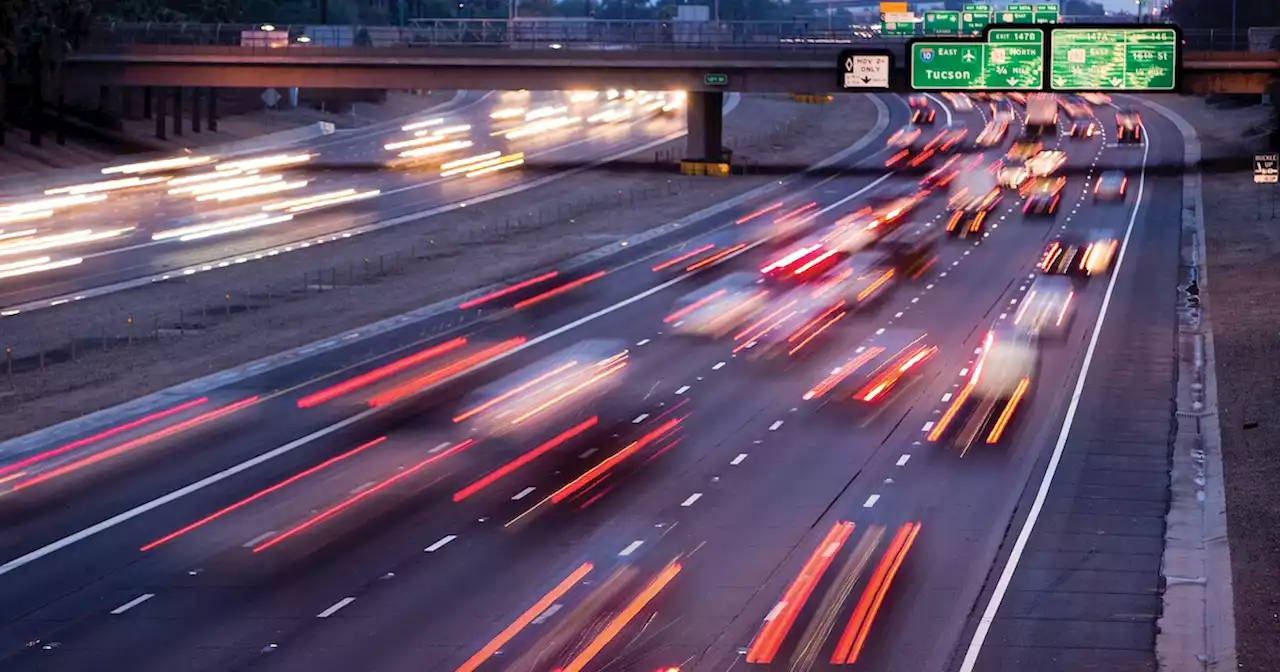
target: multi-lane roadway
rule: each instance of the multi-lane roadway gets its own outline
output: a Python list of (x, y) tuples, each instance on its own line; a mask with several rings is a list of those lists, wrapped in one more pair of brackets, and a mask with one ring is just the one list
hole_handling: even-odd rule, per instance
[[(1045, 147), (1066, 150), (1066, 185), (1056, 218), (1024, 219), (1018, 194), (1008, 193), (980, 236), (942, 240), (928, 264), (868, 306), (852, 310), (797, 356), (756, 358), (742, 339), (679, 336), (679, 297), (730, 272), (758, 273), (796, 244), (779, 236), (827, 231), (883, 192), (920, 179), (876, 169), (896, 152), (879, 139), (850, 159), (862, 169), (804, 184), (686, 228), (680, 241), (660, 237), (582, 267), (513, 280), (513, 290), (474, 297), (446, 316), (230, 385), (89, 435), (9, 446), (0, 470), (0, 666), (7, 670), (402, 670), (809, 669), (847, 663), (868, 670), (939, 670), (959, 668), (1026, 510), (1062, 437), (1094, 419), (1075, 412), (1080, 371), (1093, 356), (1102, 313), (1115, 330), (1147, 286), (1129, 277), (1162, 266), (1173, 246), (1138, 246), (1178, 208), (1178, 185), (1144, 175), (1147, 163), (1180, 156), (1181, 139), (1172, 125), (1148, 114), (1146, 144), (1116, 147), (1114, 110), (1095, 107), (1101, 133), (1091, 138), (1045, 137)], [(1116, 271), (1076, 285), (1075, 316), (1061, 340), (1041, 342), (1035, 379), (998, 442), (957, 446), (932, 432), (979, 365), (987, 332), (1014, 319), (1047, 244), (1057, 236), (1103, 227), (1125, 240)], [(806, 393), (886, 329), (926, 332), (937, 353), (877, 404), (806, 399)], [(1035, 646), (1034, 635), (1004, 634), (999, 623), (971, 669), (1055, 669), (1043, 659), (992, 654), (992, 646)], [(1133, 184), (1123, 203), (1094, 204), (1092, 184), (1103, 164), (1124, 168)], [(900, 223), (924, 233), (946, 226), (946, 191), (927, 197)], [(975, 138), (989, 112), (956, 112), (931, 102)], [(557, 387), (546, 382), (586, 360), (623, 352)], [(907, 123), (908, 105), (888, 98), (891, 131)], [(969, 154), (985, 166), (1002, 156), (1020, 125), (1001, 146)]]
[[(552, 179), (509, 171), (520, 161), (586, 165), (660, 144), (680, 133), (683, 101), (677, 94), (620, 91), (580, 93), (530, 92), (467, 93), (413, 118), (247, 154), (219, 157), (215, 147), (208, 152), (110, 167), (101, 176), (85, 175), (69, 183), (47, 184), (45, 193), (14, 194), (0, 205), (0, 312), (30, 311), (79, 297), (94, 296), (136, 283), (216, 269), (224, 265), (260, 261), (307, 246), (400, 223)], [(478, 158), (489, 171), (473, 177), (470, 164), (451, 169), (447, 162)], [(432, 152), (446, 150), (410, 162), (400, 155), (408, 151)], [(738, 97), (728, 98), (726, 112), (737, 106)]]

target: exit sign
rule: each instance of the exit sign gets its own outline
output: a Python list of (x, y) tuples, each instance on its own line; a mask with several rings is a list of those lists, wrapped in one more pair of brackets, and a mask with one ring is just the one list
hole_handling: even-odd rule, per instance
[(724, 86), (728, 84), (728, 76), (725, 74), (704, 74), (704, 84), (710, 86)]

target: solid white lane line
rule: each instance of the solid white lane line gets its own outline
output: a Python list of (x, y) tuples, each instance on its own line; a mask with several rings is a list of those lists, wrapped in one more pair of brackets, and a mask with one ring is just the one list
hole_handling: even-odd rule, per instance
[(694, 493), (680, 504), (683, 507), (687, 507), (691, 506), (702, 497), (702, 493)]
[(973, 672), (984, 644), (1046, 500), (1061, 460), (1084, 389), (1099, 339), (1102, 330), (1142, 203), (1145, 185), (1145, 173), (1148, 157), (1148, 144), (1144, 143), (1142, 164), (1135, 203), (1104, 297), (1060, 431), (1043, 478), (1026, 518), (975, 631), (960, 668), (960, 672)]
[(125, 603), (114, 609), (110, 613), (113, 615), (118, 615), (122, 614), (154, 597), (156, 595), (151, 593), (146, 593)]
[(317, 614), (317, 618), (328, 618), (343, 608), (355, 601), (356, 597), (346, 597)]
[(730, 463), (732, 465), (739, 465), (748, 457), (747, 453), (741, 453), (734, 458)]
[(424, 552), (436, 552), (457, 538), (457, 535), (447, 535), (426, 548)]
[(618, 555), (624, 557), (629, 556), (632, 554), (642, 546), (644, 542), (642, 541), (638, 540), (634, 541), (621, 551)]
[(525, 488), (511, 498), (514, 502), (522, 499), (530, 494), (536, 490), (536, 488), (532, 486)]

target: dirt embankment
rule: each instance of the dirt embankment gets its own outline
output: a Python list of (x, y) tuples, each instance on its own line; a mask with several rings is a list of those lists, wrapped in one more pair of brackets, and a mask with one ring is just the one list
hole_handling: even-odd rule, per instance
[[(15, 357), (0, 435), (7, 438), (123, 402), (172, 385), (326, 337), (546, 266), (692, 213), (777, 178), (747, 175), (725, 179), (682, 177), (666, 170), (649, 174), (589, 171), (518, 194), (409, 224), (271, 258), (273, 263), (251, 263), (189, 276), (182, 284), (161, 284), (3, 320), (0, 347), (12, 347)], [(806, 166), (858, 141), (877, 122), (876, 108), (867, 96), (842, 97), (830, 105), (804, 105), (773, 96), (746, 98), (726, 120), (725, 134), (737, 155), (755, 163)], [(528, 217), (529, 202), (557, 212), (541, 221)], [(683, 139), (657, 150), (679, 153)], [(520, 227), (501, 225), (525, 217)]]

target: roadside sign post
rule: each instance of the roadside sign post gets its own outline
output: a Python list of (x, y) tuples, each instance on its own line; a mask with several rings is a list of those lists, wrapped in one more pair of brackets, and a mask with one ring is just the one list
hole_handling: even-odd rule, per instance
[(1050, 89), (1055, 90), (1084, 91), (1133, 91), (1144, 92), (1175, 91), (1178, 86), (1177, 76), (1180, 63), (1181, 37), (1176, 29), (1170, 27), (1148, 28), (1125, 27), (1115, 28), (1102, 27), (1074, 28), (1056, 26), (1052, 29), (1050, 51)]
[(993, 7), (989, 4), (963, 4), (961, 14), (961, 33), (970, 36), (981, 36), (983, 29), (992, 22)]
[(987, 41), (966, 41), (932, 42), (925, 40), (913, 41), (909, 46), (909, 85), (916, 91), (1007, 90), (1041, 91), (1044, 83), (1045, 30), (1030, 26), (1026, 28), (1008, 28), (992, 29), (988, 32)]
[[(1276, 219), (1276, 184), (1280, 182), (1280, 154), (1275, 153), (1255, 154), (1254, 161), (1254, 183), (1259, 185), (1257, 202), (1258, 216), (1259, 221), (1263, 218), (1264, 209), (1263, 204), (1263, 191), (1269, 191), (1271, 195), (1271, 210), (1269, 219)], [(1269, 189), (1261, 185), (1273, 185)]]
[(923, 26), (925, 35), (938, 36), (959, 36), (961, 31), (961, 11), (926, 11)]
[(843, 50), (840, 55), (838, 66), (841, 90), (849, 91), (889, 90), (891, 74), (893, 70), (893, 55), (889, 52), (873, 52), (862, 50)]
[(997, 18), (999, 23), (1012, 24), (1024, 23), (1029, 24), (1035, 23), (1035, 6), (1030, 4), (1009, 4), (1005, 10), (997, 13)]

